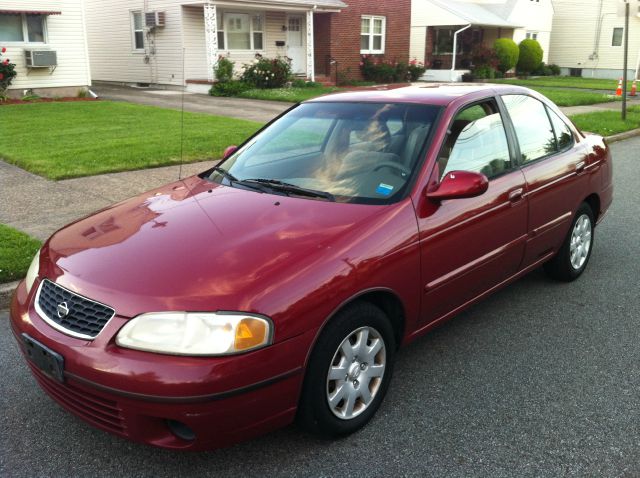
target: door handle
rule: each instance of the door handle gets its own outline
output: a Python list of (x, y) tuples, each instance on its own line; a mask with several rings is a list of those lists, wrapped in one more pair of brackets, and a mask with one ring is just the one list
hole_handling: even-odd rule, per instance
[(575, 169), (576, 173), (579, 174), (585, 171), (586, 163), (585, 161), (580, 161), (582, 162), (577, 163)]
[(509, 201), (513, 203), (515, 203), (521, 200), (523, 196), (523, 188), (517, 188), (509, 192), (508, 197)]

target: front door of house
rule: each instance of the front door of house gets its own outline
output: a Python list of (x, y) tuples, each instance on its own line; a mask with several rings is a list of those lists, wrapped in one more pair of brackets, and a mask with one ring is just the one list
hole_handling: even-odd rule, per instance
[(306, 54), (303, 15), (288, 15), (287, 36), (287, 56), (292, 59), (292, 70), (294, 74), (304, 74), (306, 71)]

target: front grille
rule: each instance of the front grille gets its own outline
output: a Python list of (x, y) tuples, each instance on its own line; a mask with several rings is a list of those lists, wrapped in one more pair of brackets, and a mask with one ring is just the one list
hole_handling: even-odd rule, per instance
[(94, 339), (115, 313), (114, 309), (81, 296), (46, 279), (41, 284), (36, 301), (36, 308), (45, 321), (55, 328), (70, 335), (87, 339)]
[(93, 394), (85, 391), (67, 381), (63, 384), (51, 379), (44, 374), (28, 360), (26, 360), (33, 374), (44, 391), (62, 406), (86, 421), (94, 425), (122, 435), (127, 435), (125, 422), (122, 415), (122, 411), (117, 402)]

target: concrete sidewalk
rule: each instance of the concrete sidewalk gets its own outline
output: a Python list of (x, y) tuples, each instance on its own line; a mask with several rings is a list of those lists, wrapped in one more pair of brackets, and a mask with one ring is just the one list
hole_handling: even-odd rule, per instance
[[(58, 181), (52, 181), (30, 173), (0, 160), (0, 223), (13, 227), (42, 240), (46, 239), (56, 230), (78, 218), (117, 202), (178, 179), (179, 175), (179, 166), (172, 166), (127, 172), (115, 173)], [(182, 165), (182, 177), (186, 177), (208, 169), (214, 162), (209, 161)]]
[[(237, 98), (214, 97), (207, 95), (184, 92), (184, 107), (185, 111), (237, 118), (266, 123), (293, 105), (291, 103)], [(183, 98), (182, 92), (173, 90), (166, 90), (154, 88), (136, 88), (124, 86), (100, 84), (96, 84), (91, 88), (101, 98), (107, 100), (122, 101), (177, 110), (181, 110)]]

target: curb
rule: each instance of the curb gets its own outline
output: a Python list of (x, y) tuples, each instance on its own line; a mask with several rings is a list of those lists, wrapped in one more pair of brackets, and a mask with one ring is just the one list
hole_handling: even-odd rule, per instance
[(12, 296), (14, 291), (17, 287), (20, 281), (16, 281), (4, 284), (0, 284), (0, 310), (9, 308)]
[(612, 143), (628, 139), (633, 137), (640, 136), (640, 128), (636, 129), (617, 134), (611, 136), (605, 137), (606, 140), (609, 144)]

